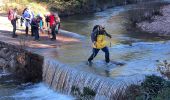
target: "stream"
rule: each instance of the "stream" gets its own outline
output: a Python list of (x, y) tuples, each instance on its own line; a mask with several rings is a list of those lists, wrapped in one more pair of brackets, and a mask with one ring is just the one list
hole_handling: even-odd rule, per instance
[[(86, 37), (80, 40), (82, 41), (79, 43), (65, 45), (61, 45), (60, 48), (57, 48), (47, 55), (52, 57), (62, 63), (66, 64), (75, 68), (79, 70), (95, 74), (95, 75), (110, 78), (111, 80), (129, 82), (143, 79), (145, 75), (155, 74), (159, 75), (159, 73), (156, 66), (157, 64), (156, 60), (170, 60), (169, 55), (170, 57), (170, 43), (169, 39), (157, 36), (157, 35), (145, 33), (144, 32), (128, 31), (127, 32), (125, 24), (127, 21), (126, 17), (127, 15), (127, 11), (131, 9), (137, 5), (129, 5), (125, 6), (122, 6), (111, 8), (105, 11), (92, 14), (81, 15), (77, 15), (65, 18), (60, 21), (62, 21), (61, 28), (65, 30), (77, 33), (81, 35)], [(59, 98), (57, 100), (73, 100), (73, 97), (66, 95), (61, 94), (52, 90), (42, 82), (33, 84), (34, 83), (19, 84), (13, 80), (9, 78), (2, 78), (7, 76), (10, 74), (0, 71), (0, 100), (56, 100), (55, 98)], [(94, 66), (90, 67), (85, 63), (92, 52), (90, 36), (90, 33), (94, 25), (99, 24), (105, 26), (107, 32), (111, 34), (113, 38), (109, 40), (111, 44), (109, 48), (111, 61), (122, 62), (126, 64), (122, 66), (115, 66), (112, 71), (108, 73), (103, 70), (102, 66), (104, 62), (104, 54), (101, 50), (96, 58), (92, 61), (96, 64)]]

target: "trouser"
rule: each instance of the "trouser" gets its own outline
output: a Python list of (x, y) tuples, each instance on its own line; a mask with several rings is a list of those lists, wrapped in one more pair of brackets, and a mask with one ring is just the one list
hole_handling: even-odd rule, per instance
[(26, 29), (25, 30), (27, 36), (29, 31), (30, 22), (31, 21), (27, 20), (25, 22)]
[(32, 33), (34, 34), (35, 38), (35, 40), (38, 40), (39, 38), (39, 29), (35, 28), (32, 28)]
[(34, 36), (35, 35), (33, 31), (34, 31), (33, 26), (31, 26), (31, 36)]
[(51, 26), (51, 29), (52, 39), (55, 39), (56, 41), (56, 34), (55, 27), (57, 26), (53, 25), (55, 26)]
[(46, 25), (48, 29), (49, 23), (50, 22), (46, 22)]
[(14, 19), (15, 20), (11, 20), (11, 23), (13, 27), (13, 36), (17, 35), (16, 34), (16, 20)]
[(25, 30), (26, 34), (27, 35), (28, 35), (29, 27), (27, 25)]
[(22, 16), (20, 19), (20, 26), (23, 26), (24, 20), (24, 18)]
[[(110, 62), (109, 53), (108, 47), (105, 47), (101, 49), (104, 53), (105, 51), (105, 59), (106, 63), (109, 63)], [(93, 52), (89, 58), (88, 61), (92, 61), (96, 56), (100, 50), (100, 49), (93, 48)]]

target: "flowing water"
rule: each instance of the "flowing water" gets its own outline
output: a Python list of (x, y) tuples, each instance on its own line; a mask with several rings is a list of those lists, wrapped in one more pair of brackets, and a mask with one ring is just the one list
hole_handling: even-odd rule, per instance
[(48, 86), (43, 83), (35, 83), (37, 84), (30, 83), (22, 84), (17, 82), (11, 78), (10, 73), (5, 73), (1, 71), (0, 74), (0, 100), (56, 100), (56, 98), (58, 98), (57, 100), (73, 100), (74, 98), (70, 96), (65, 95), (55, 92), (48, 87), (50, 86)]
[[(5, 79), (0, 84), (0, 100), (16, 100), (20, 99), (29, 100), (31, 99), (36, 100), (51, 100), (55, 98), (59, 98), (56, 100), (69, 100), (73, 98), (71, 97), (59, 94), (60, 93), (69, 94), (72, 92), (71, 87), (75, 86), (79, 87), (81, 91), (84, 87), (88, 87), (96, 91), (97, 95), (95, 100), (100, 100), (102, 97), (110, 99), (117, 88), (123, 84), (133, 83), (138, 82), (143, 79), (145, 75), (158, 74), (156, 64), (156, 60), (170, 60), (169, 56), (170, 56), (170, 40), (159, 36), (151, 34), (139, 32), (132, 32), (126, 31), (124, 25), (127, 21), (126, 17), (128, 9), (132, 9), (132, 7), (136, 5), (126, 6), (116, 7), (109, 9), (103, 12), (99, 12), (94, 14), (82, 15), (78, 15), (62, 19), (62, 28), (68, 31), (71, 31), (87, 37), (80, 40), (82, 42), (73, 44), (63, 45), (46, 53), (46, 55), (43, 67), (43, 83), (35, 84), (26, 84), (22, 85), (14, 84), (16, 82), (12, 82), (6, 81), (10, 84), (4, 85)], [(113, 38), (109, 40), (111, 43), (111, 47), (109, 47), (111, 60), (125, 63), (125, 66), (115, 66), (114, 69), (109, 72), (103, 69), (104, 61), (104, 55), (101, 51), (94, 60), (95, 66), (89, 67), (86, 62), (91, 53), (91, 48), (90, 34), (92, 27), (97, 24), (101, 24), (105, 26), (107, 31), (111, 34)], [(49, 87), (59, 92), (59, 93), (54, 92)], [(48, 84), (47, 87), (44, 83)]]
[[(96, 99), (104, 97), (106, 99), (113, 99), (113, 94), (118, 87), (124, 84), (140, 82), (143, 80), (145, 75), (155, 74), (159, 75), (156, 65), (157, 65), (157, 60), (169, 60), (170, 53), (170, 46), (169, 48), (170, 43), (169, 39), (162, 37), (157, 36), (156, 34), (152, 34), (141, 32), (134, 32), (126, 31), (125, 28), (124, 23), (127, 22), (126, 18), (127, 10), (133, 8), (130, 8), (134, 5), (130, 5), (132, 6), (118, 7), (113, 9), (109, 9), (106, 11), (93, 14), (85, 15), (80, 15), (71, 17), (64, 19), (62, 24), (63, 28), (69, 31), (75, 32), (85, 36), (87, 38), (83, 39), (81, 43), (65, 45), (61, 46), (48, 55), (56, 59), (56, 60), (48, 58), (45, 59), (45, 63), (43, 67), (43, 80), (53, 88), (61, 92), (70, 94), (72, 86), (76, 86), (83, 90), (83, 87), (88, 87), (96, 91), (97, 94)], [(105, 26), (108, 33), (112, 34), (113, 38), (110, 40), (112, 44), (109, 48), (110, 52), (110, 57), (112, 61), (124, 62), (126, 64), (122, 66), (114, 66), (113, 70), (109, 71), (109, 72), (105, 70), (104, 65), (104, 53), (99, 52), (98, 56), (93, 60), (94, 64), (90, 68), (86, 63), (87, 59), (91, 53), (91, 49), (90, 34), (92, 27), (97, 24), (101, 24)]]
[[(83, 39), (81, 43), (65, 45), (58, 48), (51, 54), (55, 58), (60, 62), (67, 64), (76, 68), (77, 69), (88, 72), (103, 76), (107, 76), (114, 79), (120, 78), (129, 80), (129, 78), (127, 77), (142, 75), (154, 74), (158, 74), (156, 66), (156, 60), (169, 60), (169, 54), (170, 50), (169, 43), (170, 45), (169, 39), (162, 37), (160, 37), (155, 34), (150, 34), (142, 32), (136, 32), (126, 31), (125, 23), (127, 22), (127, 13), (128, 9), (132, 9), (135, 5), (131, 5), (129, 6), (117, 7), (110, 9), (107, 10), (103, 12), (99, 12), (94, 14), (84, 15), (79, 15), (70, 17), (63, 19), (62, 27), (67, 30), (78, 33), (82, 35), (86, 36), (86, 39)], [(98, 65), (90, 67), (85, 64), (85, 63), (92, 52), (90, 37), (90, 33), (94, 25), (97, 25), (95, 24), (100, 24), (104, 26), (105, 26), (106, 30), (111, 34), (113, 38), (112, 39), (108, 39), (111, 43), (111, 47), (109, 47), (111, 60), (114, 61), (122, 62), (127, 63), (123, 66), (115, 67), (109, 74), (105, 72), (102, 68), (102, 66), (104, 58), (104, 54), (100, 51), (96, 58), (95, 58), (93, 62)]]

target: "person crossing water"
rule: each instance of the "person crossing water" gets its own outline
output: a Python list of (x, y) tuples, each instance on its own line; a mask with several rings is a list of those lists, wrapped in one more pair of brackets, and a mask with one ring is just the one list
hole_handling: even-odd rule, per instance
[(100, 50), (103, 50), (101, 51), (105, 52), (105, 62), (108, 64), (110, 61), (109, 55), (109, 51), (107, 45), (106, 36), (110, 38), (112, 38), (112, 36), (106, 32), (105, 28), (103, 26), (99, 25), (95, 25), (91, 34), (91, 40), (93, 44), (93, 51), (91, 55), (88, 59), (88, 64), (91, 65), (92, 63), (92, 61), (96, 55), (97, 55)]

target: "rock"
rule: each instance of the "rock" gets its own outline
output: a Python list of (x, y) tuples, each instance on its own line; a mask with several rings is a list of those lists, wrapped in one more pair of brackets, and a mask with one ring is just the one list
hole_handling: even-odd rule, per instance
[(8, 63), (5, 59), (1, 58), (0, 59), (0, 68), (6, 67)]
[(163, 16), (153, 16), (152, 18), (154, 21), (150, 23), (145, 21), (140, 23), (137, 23), (137, 27), (144, 31), (151, 33), (158, 33), (158, 35), (163, 36), (170, 36), (170, 28), (169, 30), (170, 26), (170, 5), (166, 5), (168, 6), (164, 6), (162, 9), (162, 12)]

